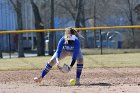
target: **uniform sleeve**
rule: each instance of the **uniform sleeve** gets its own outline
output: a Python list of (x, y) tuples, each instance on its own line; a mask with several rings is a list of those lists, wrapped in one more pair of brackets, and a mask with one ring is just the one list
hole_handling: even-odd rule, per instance
[(64, 41), (64, 37), (62, 37), (59, 41), (57, 47), (56, 54), (56, 58), (60, 58), (60, 55), (63, 47)]
[(74, 47), (73, 55), (72, 60), (76, 60), (79, 54), (80, 48), (80, 44), (79, 40), (76, 40)]

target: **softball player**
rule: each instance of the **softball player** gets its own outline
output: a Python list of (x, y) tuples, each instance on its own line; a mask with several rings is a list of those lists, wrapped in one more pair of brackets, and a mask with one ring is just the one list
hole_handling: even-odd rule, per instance
[(50, 60), (46, 65), (39, 78), (34, 78), (35, 83), (36, 82), (39, 82), (40, 83), (44, 77), (50, 70), (52, 67), (53, 65), (54, 67), (55, 63), (60, 70), (62, 69), (59, 65), (59, 60), (63, 59), (65, 57), (70, 55), (71, 57), (72, 55), (72, 61), (71, 59), (70, 65), (69, 65), (67, 70), (70, 71), (70, 70), (74, 65), (77, 60), (76, 75), (76, 85), (79, 85), (80, 83), (80, 77), (82, 72), (83, 66), (83, 56), (80, 49), (80, 43), (78, 38), (80, 35), (75, 29), (71, 28), (66, 28), (65, 30), (65, 34), (59, 41), (56, 52), (54, 54)]

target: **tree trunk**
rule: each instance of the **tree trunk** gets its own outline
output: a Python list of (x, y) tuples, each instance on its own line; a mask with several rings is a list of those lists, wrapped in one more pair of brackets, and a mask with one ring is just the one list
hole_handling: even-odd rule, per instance
[[(86, 27), (85, 18), (85, 14), (84, 5), (84, 1), (82, 4), (82, 9), (81, 14), (82, 16), (81, 21), (82, 27)], [(84, 40), (83, 44), (84, 46), (82, 47), (87, 48), (88, 48), (88, 46), (87, 33), (85, 29), (83, 32), (82, 30), (83, 37), (84, 35), (84, 39), (83, 42)]]
[[(17, 20), (18, 30), (22, 30), (22, 12), (21, 8), (22, 6), (21, 1), (17, 0), (16, 0), (16, 4), (13, 4), (15, 3), (11, 0), (10, 1), (14, 8), (16, 12), (17, 16)], [(22, 34), (18, 34), (18, 57), (24, 57), (23, 43), (23, 35)]]
[[(54, 46), (54, 32), (50, 32), (49, 35), (49, 55), (53, 55), (54, 51), (53, 52)], [(51, 23), (50, 24), (52, 30), (54, 27), (54, 0), (51, 0)]]
[[(133, 13), (132, 2), (134, 1), (130, 2), (130, 0), (128, 0), (128, 4), (129, 14), (128, 12), (129, 16), (128, 14), (128, 19), (130, 23), (130, 25), (134, 25), (133, 17)], [(131, 33), (132, 37), (131, 42), (131, 46), (130, 47), (134, 48), (135, 46), (135, 29), (132, 28), (131, 30), (132, 34)]]
[[(45, 45), (44, 32), (38, 32), (40, 33), (36, 33), (37, 37), (37, 55), (40, 56), (44, 56), (45, 54)], [(38, 29), (44, 29), (44, 26), (42, 22), (38, 7), (37, 6), (33, 1), (34, 0), (31, 0), (31, 3), (34, 15), (35, 19), (35, 28)]]
[(75, 27), (78, 28), (80, 27), (80, 17), (82, 4), (82, 0), (78, 0), (76, 1), (77, 9), (75, 22)]
[[(96, 27), (96, 0), (94, 2), (94, 27)], [(94, 43), (93, 47), (96, 48), (97, 47), (96, 44), (96, 30), (94, 30), (94, 34), (93, 37), (94, 35), (94, 40), (93, 45)]]
[[(16, 0), (16, 4), (13, 4), (15, 3), (11, 0), (10, 1), (14, 8), (16, 12), (17, 16), (17, 20), (18, 30), (22, 30), (22, 8), (21, 10), (22, 6), (21, 1), (17, 0)], [(18, 57), (24, 57), (23, 43), (23, 34), (18, 34)]]
[[(17, 14), (17, 18), (18, 28), (20, 30), (22, 30), (22, 12), (21, 7), (22, 9), (21, 5), (22, 6), (21, 2), (18, 0), (17, 1), (17, 12), (16, 10)], [(18, 57), (24, 57), (24, 53), (23, 44), (23, 34), (18, 34)]]

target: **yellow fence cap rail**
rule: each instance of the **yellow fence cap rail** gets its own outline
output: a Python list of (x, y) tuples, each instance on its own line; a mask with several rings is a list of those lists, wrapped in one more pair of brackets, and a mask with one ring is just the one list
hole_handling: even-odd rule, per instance
[[(129, 28), (130, 30), (130, 28), (137, 29), (135, 28), (139, 29), (140, 27), (140, 25), (133, 25), (131, 26), (108, 26), (100, 27), (96, 27), (82, 28), (74, 28), (77, 30), (82, 30), (80, 31), (85, 30), (100, 30), (113, 29), (125, 29)], [(38, 32), (53, 32), (60, 31), (64, 31), (64, 28), (59, 28), (61, 29), (47, 29), (33, 30), (22, 30), (8, 31), (0, 31), (0, 34), (14, 34), (25, 33)]]

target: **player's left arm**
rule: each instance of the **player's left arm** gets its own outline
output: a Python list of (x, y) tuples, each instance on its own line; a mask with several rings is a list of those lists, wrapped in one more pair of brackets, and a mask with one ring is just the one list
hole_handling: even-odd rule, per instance
[(76, 61), (79, 54), (80, 48), (80, 44), (79, 40), (76, 40), (74, 46), (73, 54), (71, 63), (70, 64), (71, 69), (74, 65)]

